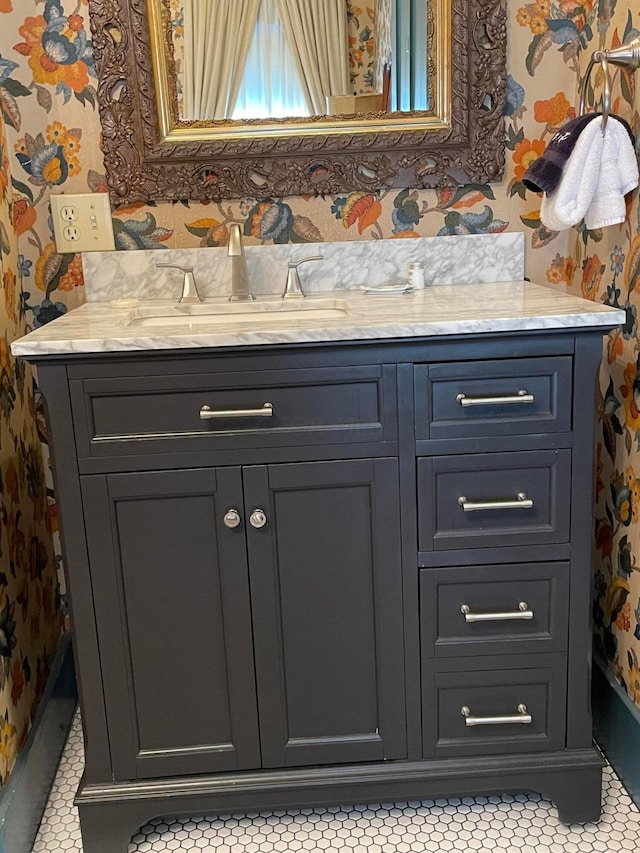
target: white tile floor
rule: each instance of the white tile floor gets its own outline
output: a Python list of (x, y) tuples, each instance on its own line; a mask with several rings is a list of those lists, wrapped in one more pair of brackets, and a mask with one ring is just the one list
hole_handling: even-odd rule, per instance
[[(604, 811), (600, 824), (567, 827), (559, 823), (551, 803), (534, 794), (525, 794), (362, 806), (206, 818), (197, 815), (189, 820), (157, 820), (142, 828), (129, 844), (129, 853), (167, 853), (171, 850), (218, 853), (289, 853), (293, 851), (343, 851), (349, 853), (435, 853), (439, 851), (477, 851), (483, 853), (514, 851), (521, 853), (609, 853), (640, 850), (640, 813), (611, 769), (606, 767), (604, 777)], [(73, 805), (73, 797), (82, 770), (83, 750), (80, 722), (76, 717), (51, 794), (32, 853), (53, 853), (82, 850), (77, 812)]]

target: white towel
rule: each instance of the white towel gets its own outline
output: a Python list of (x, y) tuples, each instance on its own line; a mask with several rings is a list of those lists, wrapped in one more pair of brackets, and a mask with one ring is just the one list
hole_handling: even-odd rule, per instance
[(574, 226), (585, 216), (588, 229), (596, 228), (624, 221), (626, 213), (624, 195), (638, 185), (638, 165), (629, 134), (622, 123), (612, 116), (608, 120), (604, 136), (599, 119), (591, 122), (585, 127), (565, 165), (559, 185), (551, 195), (543, 197), (540, 214), (541, 221), (549, 230), (560, 231)]
[(590, 230), (624, 222), (626, 217), (625, 195), (637, 186), (639, 181), (638, 162), (629, 134), (621, 122), (611, 115), (606, 128), (598, 182), (594, 196), (585, 215), (585, 226)]

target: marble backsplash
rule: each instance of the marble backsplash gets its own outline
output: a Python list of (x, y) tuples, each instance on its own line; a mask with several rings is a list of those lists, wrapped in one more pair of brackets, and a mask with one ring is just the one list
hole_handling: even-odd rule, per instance
[[(424, 263), (426, 285), (441, 285), (517, 281), (524, 278), (524, 234), (519, 233), (492, 234), (324, 243), (247, 246), (245, 252), (251, 289), (254, 295), (279, 294), (284, 289), (288, 262), (322, 254), (323, 260), (302, 265), (299, 269), (303, 289), (308, 292), (357, 289), (361, 287), (400, 284), (407, 281), (410, 262)], [(156, 268), (159, 262), (193, 267), (200, 296), (209, 298), (226, 294), (230, 287), (230, 263), (226, 248), (175, 249), (85, 253), (82, 257), (87, 301), (105, 301), (127, 297), (148, 298), (179, 298), (183, 276), (179, 270)]]

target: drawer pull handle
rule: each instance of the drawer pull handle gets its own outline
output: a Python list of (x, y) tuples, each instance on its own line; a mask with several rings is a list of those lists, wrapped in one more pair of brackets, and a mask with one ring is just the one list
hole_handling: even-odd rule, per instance
[(516, 394), (500, 396), (474, 397), (469, 397), (463, 393), (457, 395), (456, 400), (460, 406), (464, 407), (481, 406), (506, 405), (513, 404), (532, 404), (535, 400), (534, 395), (521, 388)]
[(523, 492), (519, 492), (516, 500), (505, 500), (478, 502), (469, 501), (465, 496), (458, 497), (458, 503), (462, 508), (464, 512), (487, 510), (522, 509), (532, 509), (535, 503)]
[(261, 408), (256, 409), (216, 410), (212, 410), (210, 406), (204, 405), (200, 410), (200, 419), (204, 420), (226, 418), (240, 418), (269, 417), (273, 417), (273, 404), (269, 402), (265, 402)]
[(526, 602), (520, 602), (517, 611), (487, 612), (475, 613), (471, 611), (469, 605), (465, 604), (461, 605), (461, 611), (467, 623), (496, 621), (519, 620), (531, 620), (535, 617), (533, 611), (529, 609)]
[(471, 715), (471, 712), (468, 706), (461, 707), (461, 713), (465, 718), (465, 725), (468, 727), (486, 725), (519, 724), (532, 724), (532, 717), (527, 711), (526, 704), (520, 704), (517, 706), (518, 714), (497, 716), (486, 716), (480, 717)]

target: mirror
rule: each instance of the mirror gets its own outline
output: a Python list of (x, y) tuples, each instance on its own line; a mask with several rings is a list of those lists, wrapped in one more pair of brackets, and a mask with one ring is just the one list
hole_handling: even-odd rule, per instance
[[(503, 111), (506, 83), (506, 0), (371, 0), (366, 4), (348, 0), (123, 0), (118, 4), (89, 0), (107, 177), (113, 201), (207, 200), (385, 190), (391, 186), (430, 187), (500, 179), (504, 165)], [(277, 73), (284, 63), (281, 53), (264, 72), (258, 45), (275, 14), (279, 41), (290, 52), (289, 78), (296, 77), (298, 109), (287, 100), (278, 105), (266, 98), (279, 88), (273, 79), (259, 91), (254, 80)], [(203, 17), (188, 25), (188, 16), (218, 14), (225, 5), (237, 17), (227, 24), (220, 18), (213, 21), (208, 39), (222, 38), (215, 50), (203, 36)], [(200, 106), (193, 111), (193, 91), (200, 91)], [(240, 6), (248, 16), (243, 28), (238, 17)], [(317, 86), (302, 76), (321, 78)], [(214, 119), (186, 117), (214, 114)], [(310, 22), (310, 7), (318, 18)]]
[(167, 8), (170, 39), (168, 43), (175, 74), (178, 116), (180, 120), (236, 120), (304, 117), (360, 113), (428, 110), (430, 97), (428, 75), (428, 0), (375, 0), (369, 5), (361, 5), (359, 0), (193, 0), (157, 0)]

